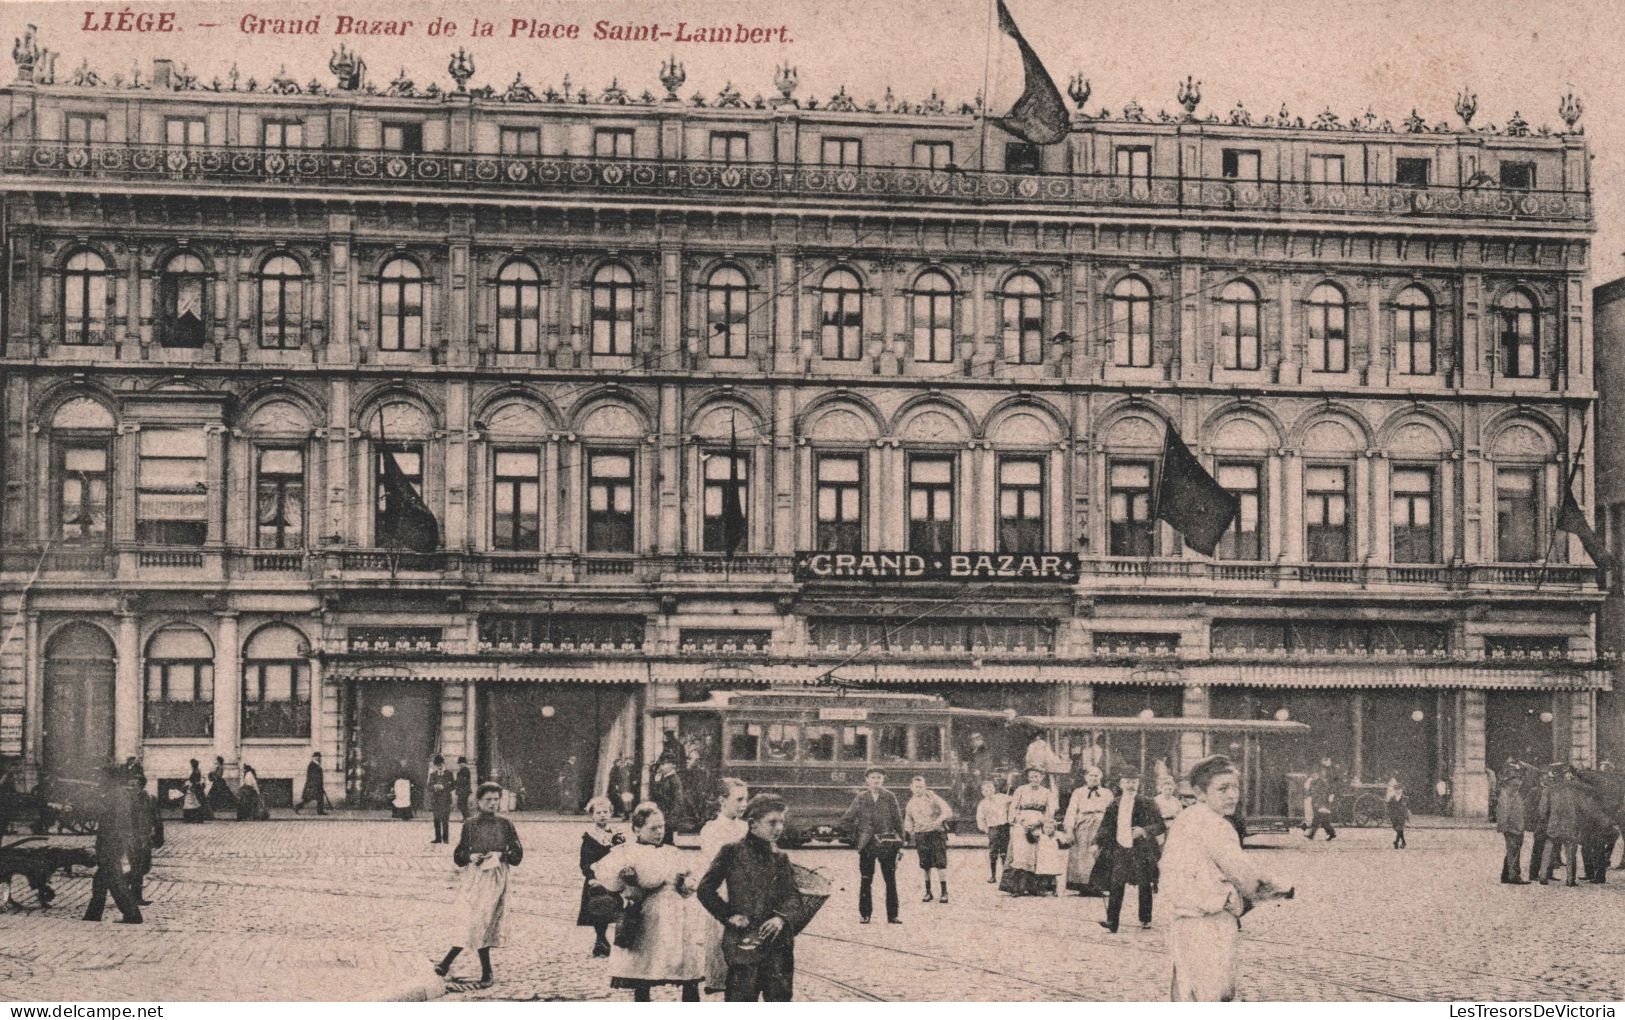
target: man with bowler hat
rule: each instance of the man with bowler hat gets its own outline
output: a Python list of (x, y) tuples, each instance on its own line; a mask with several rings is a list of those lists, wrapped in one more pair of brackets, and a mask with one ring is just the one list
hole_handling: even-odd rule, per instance
[(307, 802), (315, 802), (318, 815), (326, 815), (329, 802), (325, 794), (324, 777), (321, 752), (315, 751), (307, 767), (306, 776), (300, 799), (293, 809), (297, 815)]
[(1118, 930), (1126, 886), (1132, 884), (1138, 887), (1138, 916), (1142, 929), (1151, 927), (1154, 894), (1160, 848), (1159, 838), (1167, 829), (1154, 799), (1140, 795), (1140, 777), (1137, 770), (1125, 766), (1117, 772), (1119, 795), (1105, 810), (1096, 839), (1100, 851), (1091, 878), (1091, 885), (1108, 890), (1107, 916), (1100, 926), (1115, 934)]

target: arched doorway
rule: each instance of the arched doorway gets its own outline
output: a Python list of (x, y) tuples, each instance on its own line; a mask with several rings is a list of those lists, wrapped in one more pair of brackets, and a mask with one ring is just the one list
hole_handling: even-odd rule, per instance
[(116, 649), (105, 632), (89, 624), (75, 623), (64, 627), (51, 636), (46, 649), (44, 674), (45, 702), (42, 742), (44, 772), (49, 775), (85, 776), (112, 757), (114, 748), (114, 725), (113, 708)]

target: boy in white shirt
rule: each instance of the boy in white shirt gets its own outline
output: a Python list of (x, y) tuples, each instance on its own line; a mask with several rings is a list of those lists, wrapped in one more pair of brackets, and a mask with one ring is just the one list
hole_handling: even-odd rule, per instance
[(996, 785), (990, 781), (984, 781), (981, 787), (982, 798), (978, 803), (976, 821), (979, 830), (987, 834), (990, 875), (987, 883), (996, 884), (999, 877), (999, 865), (1007, 853), (1010, 830), (1010, 797), (998, 791)]
[(912, 795), (904, 811), (904, 835), (914, 840), (925, 884), (923, 902), (933, 901), (931, 874), (935, 869), (939, 876), (941, 902), (948, 903), (948, 889), (946, 880), (947, 858), (947, 838), (946, 823), (954, 817), (953, 809), (938, 795), (929, 789), (923, 776), (914, 776), (911, 782)]

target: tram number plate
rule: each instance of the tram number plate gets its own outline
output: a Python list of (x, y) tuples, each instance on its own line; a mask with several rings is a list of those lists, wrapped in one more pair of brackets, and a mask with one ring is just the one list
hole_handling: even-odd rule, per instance
[(837, 707), (820, 707), (818, 717), (821, 721), (865, 721), (868, 717), (868, 710), (863, 708)]

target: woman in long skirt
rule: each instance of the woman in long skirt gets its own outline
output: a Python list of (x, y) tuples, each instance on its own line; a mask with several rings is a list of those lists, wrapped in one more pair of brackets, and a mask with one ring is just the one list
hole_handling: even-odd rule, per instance
[(237, 817), (239, 821), (256, 821), (267, 820), (269, 816), (258, 786), (257, 774), (251, 765), (244, 763), (242, 777), (237, 797)]
[(1036, 765), (1026, 768), (1027, 782), (1012, 794), (1008, 865), (1001, 887), (1015, 895), (1026, 895), (1038, 892), (1037, 874), (1037, 844), (1045, 818), (1054, 818), (1057, 808), (1056, 792), (1046, 783), (1047, 770)]
[(1264, 877), (1241, 848), (1239, 837), (1227, 817), (1237, 809), (1240, 795), (1240, 775), (1230, 759), (1219, 754), (1197, 763), (1188, 779), (1200, 799), (1173, 819), (1160, 863), (1160, 893), (1172, 912), (1167, 941), (1173, 964), (1169, 998), (1174, 1001), (1230, 1001), (1235, 999), (1241, 916), (1259, 899), (1291, 896), (1291, 891)]
[(190, 772), (184, 786), (183, 811), (183, 820), (187, 822), (202, 822), (211, 818), (206, 792), (198, 760), (192, 759), (190, 763)]
[(594, 823), (583, 832), (579, 857), (579, 865), (583, 880), (577, 925), (594, 927), (596, 938), (592, 951), (592, 957), (608, 957), (612, 951), (607, 936), (609, 921), (590, 910), (589, 903), (594, 893), (603, 891), (594, 878), (593, 867), (616, 847), (626, 842), (625, 835), (609, 827), (614, 810), (608, 797), (595, 797), (587, 803), (586, 808)]
[(685, 851), (663, 844), (667, 823), (657, 804), (645, 803), (634, 809), (631, 820), (635, 840), (614, 849), (594, 869), (596, 880), (611, 892), (620, 893), (628, 903), (627, 914), (619, 924), (610, 963), (612, 988), (632, 989), (635, 1002), (649, 1002), (653, 986), (668, 984), (681, 985), (683, 1001), (698, 1001), (705, 965), (699, 937), (698, 914), (702, 908), (692, 899), (698, 882)]
[[(703, 876), (724, 846), (743, 839), (750, 828), (742, 817), (748, 798), (748, 785), (736, 778), (723, 778), (717, 800), (719, 814), (704, 825), (700, 832), (700, 856), (692, 874)], [(725, 992), (728, 966), (722, 950), (723, 925), (707, 914), (700, 920), (705, 958), (705, 990), (713, 992)]]
[(1085, 772), (1085, 784), (1073, 792), (1069, 801), (1063, 828), (1070, 836), (1071, 841), (1065, 878), (1067, 888), (1086, 896), (1104, 895), (1090, 884), (1090, 878), (1098, 852), (1095, 840), (1103, 814), (1113, 799), (1113, 793), (1102, 786), (1102, 770), (1091, 765)]
[(523, 851), (513, 823), (497, 814), (503, 791), (501, 785), (483, 782), (477, 792), (478, 814), (464, 821), (453, 855), (455, 864), (462, 869), (457, 884), (455, 943), (435, 969), (444, 978), (462, 949), (471, 948), (477, 951), (481, 966), (480, 987), (489, 986), (493, 977), (489, 950), (501, 944), (509, 869), (522, 861)]
[(211, 811), (230, 815), (235, 812), (237, 804), (235, 796), (225, 778), (225, 763), (223, 757), (217, 756), (208, 777), (207, 800)]

